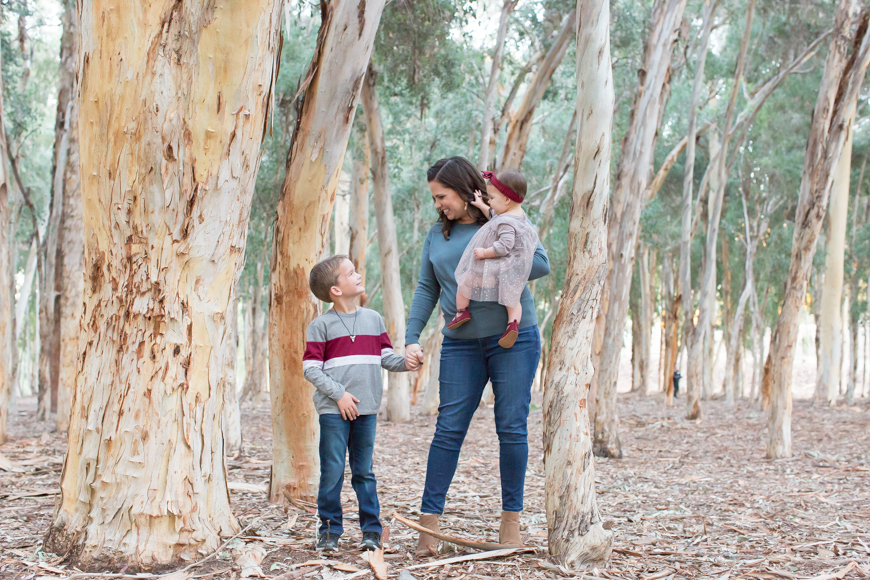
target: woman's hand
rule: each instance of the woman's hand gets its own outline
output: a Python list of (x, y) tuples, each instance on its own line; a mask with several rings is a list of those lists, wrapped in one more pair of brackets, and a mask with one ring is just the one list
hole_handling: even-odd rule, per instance
[(405, 362), (406, 368), (410, 371), (418, 371), (424, 360), (424, 354), (422, 349), (419, 344), (408, 344), (405, 348)]

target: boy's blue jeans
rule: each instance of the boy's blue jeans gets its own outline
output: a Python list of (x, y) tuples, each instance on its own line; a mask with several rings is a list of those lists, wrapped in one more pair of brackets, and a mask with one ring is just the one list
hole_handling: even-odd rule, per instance
[(541, 344), (537, 325), (520, 329), (516, 343), (509, 350), (498, 346), (499, 335), (477, 339), (462, 339), (444, 338), (440, 362), (440, 403), (435, 434), (430, 447), (421, 511), (428, 514), (443, 514), (447, 492), (454, 476), (463, 442), (488, 380), (492, 383), (494, 398), (494, 415), (500, 450), (499, 462), (503, 511), (520, 512), (523, 508), (525, 474), (528, 460), (527, 422), (531, 400), (531, 389), (541, 352)]
[(349, 457), (352, 476), (351, 483), (358, 499), (360, 527), (363, 532), (383, 532), (379, 516), (380, 510), (373, 467), (373, 453), (378, 415), (361, 415), (352, 421), (344, 420), (340, 414), (323, 414), (319, 416), (320, 428), (319, 452), (321, 465), (321, 474), (317, 505), (321, 524), (319, 530), (321, 534), (327, 532), (339, 535), (343, 534), (341, 495), (345, 469), (345, 455)]

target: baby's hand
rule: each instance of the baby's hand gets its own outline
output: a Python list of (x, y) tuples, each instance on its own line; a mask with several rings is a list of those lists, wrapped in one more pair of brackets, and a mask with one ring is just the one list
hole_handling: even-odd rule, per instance
[(486, 259), (486, 249), (482, 248), (475, 248), (473, 251), (474, 258), (479, 260)]
[(477, 190), (473, 191), (474, 199), (471, 204), (477, 207), (486, 213), (489, 208), (483, 200), (482, 197), (481, 192)]

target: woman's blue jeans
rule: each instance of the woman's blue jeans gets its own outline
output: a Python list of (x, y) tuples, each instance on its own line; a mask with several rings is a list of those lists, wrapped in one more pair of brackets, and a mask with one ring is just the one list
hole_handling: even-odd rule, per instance
[(525, 475), (528, 459), (527, 422), (531, 398), (531, 388), (540, 358), (541, 345), (538, 327), (532, 326), (520, 330), (513, 348), (505, 349), (498, 345), (499, 335), (478, 339), (458, 340), (444, 337), (440, 362), (440, 404), (435, 434), (429, 450), (426, 478), (421, 511), (430, 514), (443, 514), (447, 491), (455, 473), (462, 444), (487, 382), (491, 380), (494, 396), (494, 415), (500, 450), (499, 457), (503, 511), (522, 511)]
[(319, 450), (321, 465), (321, 474), (318, 498), (318, 514), (321, 521), (319, 533), (329, 532), (340, 536), (343, 532), (341, 494), (345, 470), (345, 456), (349, 458), (352, 477), (351, 483), (358, 499), (360, 528), (364, 532), (383, 532), (379, 516), (380, 510), (373, 467), (373, 457), (377, 420), (377, 415), (361, 415), (352, 421), (344, 420), (340, 414), (323, 414), (318, 417), (321, 426)]

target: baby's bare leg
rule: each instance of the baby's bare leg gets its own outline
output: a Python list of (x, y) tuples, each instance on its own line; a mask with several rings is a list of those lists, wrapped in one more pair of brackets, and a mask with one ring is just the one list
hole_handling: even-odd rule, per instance
[[(517, 302), (516, 306), (506, 306), (508, 314), (508, 320), (509, 322), (513, 321), (520, 322), (522, 318), (522, 309), (521, 302)], [(457, 297), (457, 303), (458, 301), (458, 295)]]
[(463, 310), (469, 307), (470, 300), (470, 296), (471, 292), (470, 288), (464, 285), (460, 285), (457, 292), (456, 297), (456, 304), (457, 310)]

